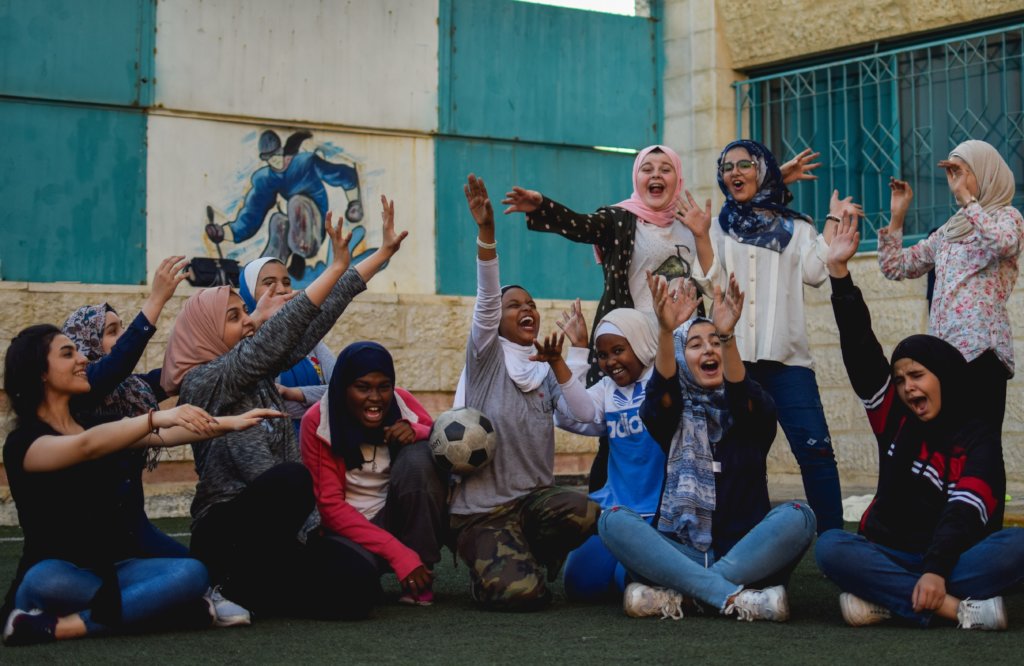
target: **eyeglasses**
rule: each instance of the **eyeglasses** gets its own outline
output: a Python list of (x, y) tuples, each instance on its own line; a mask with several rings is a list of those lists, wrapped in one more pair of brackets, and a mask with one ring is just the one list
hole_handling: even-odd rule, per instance
[(740, 160), (735, 163), (731, 162), (725, 162), (720, 165), (720, 172), (724, 174), (733, 170), (734, 168), (739, 171), (748, 171), (757, 167), (754, 161), (748, 160)]

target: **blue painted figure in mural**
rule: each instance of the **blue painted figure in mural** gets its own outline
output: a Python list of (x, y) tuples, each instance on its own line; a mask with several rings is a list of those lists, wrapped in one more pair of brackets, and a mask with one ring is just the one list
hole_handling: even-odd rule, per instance
[[(290, 274), (299, 281), (307, 275), (307, 260), (317, 256), (324, 242), (324, 217), (329, 207), (327, 186), (339, 187), (357, 196), (348, 203), (345, 219), (355, 225), (362, 220), (363, 212), (359, 194), (358, 173), (352, 165), (331, 162), (312, 151), (299, 151), (300, 146), (313, 135), (304, 130), (293, 133), (283, 145), (277, 133), (267, 129), (258, 138), (259, 157), (267, 164), (251, 175), (251, 188), (234, 220), (223, 224), (214, 223), (212, 208), (208, 208), (207, 235), (216, 245), (228, 239), (238, 244), (254, 236), (267, 221), (269, 236), (261, 256), (276, 258), (286, 265)], [(366, 230), (360, 225), (353, 229), (352, 251), (364, 239)], [(279, 196), (286, 201), (286, 211), (277, 210), (266, 217), (277, 204)]]

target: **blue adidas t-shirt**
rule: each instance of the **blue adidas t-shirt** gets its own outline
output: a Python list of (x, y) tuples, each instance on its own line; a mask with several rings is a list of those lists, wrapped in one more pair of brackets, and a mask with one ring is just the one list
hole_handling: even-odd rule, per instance
[(653, 369), (649, 368), (636, 383), (621, 388), (608, 376), (587, 390), (597, 411), (594, 423), (567, 422), (561, 415), (556, 416), (556, 425), (566, 430), (592, 436), (607, 434), (609, 438), (609, 453), (607, 483), (589, 496), (603, 508), (619, 505), (627, 507), (643, 515), (653, 515), (657, 510), (662, 490), (666, 461), (664, 452), (647, 431), (638, 413), (644, 400), (644, 389)]

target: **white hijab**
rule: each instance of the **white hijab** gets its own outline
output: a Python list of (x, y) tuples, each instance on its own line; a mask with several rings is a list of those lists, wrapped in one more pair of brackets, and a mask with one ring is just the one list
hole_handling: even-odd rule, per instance
[[(532, 345), (526, 346), (517, 344), (499, 335), (498, 339), (502, 346), (506, 371), (519, 390), (525, 393), (535, 390), (542, 384), (551, 368), (548, 364), (529, 360), (530, 356), (536, 353), (536, 349)], [(452, 408), (465, 407), (466, 371), (463, 367), (457, 387)]]

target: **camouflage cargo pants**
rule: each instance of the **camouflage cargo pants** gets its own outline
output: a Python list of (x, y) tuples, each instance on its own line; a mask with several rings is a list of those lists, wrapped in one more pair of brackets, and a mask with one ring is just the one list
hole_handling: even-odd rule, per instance
[(526, 611), (540, 609), (549, 603), (551, 596), (541, 572), (542, 567), (546, 569), (548, 581), (555, 580), (567, 554), (596, 532), (596, 522), (601, 508), (581, 493), (552, 487), (537, 490), (484, 514), (452, 516), (451, 523), (456, 536), (456, 549), (459, 556), (470, 568), (471, 592), (474, 599), (488, 609)]

